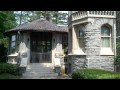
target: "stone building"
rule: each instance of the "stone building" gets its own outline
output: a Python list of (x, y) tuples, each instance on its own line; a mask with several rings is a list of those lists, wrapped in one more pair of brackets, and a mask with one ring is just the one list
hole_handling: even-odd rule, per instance
[[(39, 66), (41, 65), (50, 68), (49, 63), (56, 71), (57, 72), (58, 67), (59, 68), (63, 69), (63, 72), (66, 71), (66, 73), (70, 73), (74, 71), (75, 69), (88, 68), (93, 68), (114, 71), (115, 67), (114, 68), (114, 63), (116, 52), (116, 22), (116, 12), (114, 11), (69, 11), (68, 14), (68, 27), (60, 26), (58, 26), (46, 20), (36, 20), (32, 22), (19, 26), (10, 30), (6, 32), (10, 39), (10, 45), (8, 58), (8, 62), (11, 63), (19, 63), (21, 67), (29, 67), (33, 65), (35, 63), (42, 63), (37, 65)], [(67, 55), (63, 52), (65, 51), (67, 46), (68, 46), (68, 53)], [(35, 67), (40, 70), (42, 68), (40, 67)]]
[(68, 63), (69, 71), (69, 72), (73, 71), (73, 70), (81, 68), (92, 68), (103, 69), (107, 70), (114, 71), (114, 57), (116, 53), (115, 45), (116, 41), (116, 12), (114, 11), (69, 11), (68, 24), (69, 31), (68, 36), (68, 45), (69, 49), (68, 54), (68, 59), (69, 65)]
[[(16, 64), (20, 64), (20, 67), (23, 67), (28, 70), (30, 68), (32, 68), (36, 67), (38, 69), (42, 69), (40, 70), (46, 69), (42, 72), (45, 72), (47, 67), (49, 68), (56, 69), (55, 73), (56, 72), (58, 72), (57, 69), (58, 68), (63, 68), (64, 70), (64, 58), (65, 54), (64, 51), (68, 43), (67, 36), (68, 38), (68, 28), (65, 26), (59, 26), (51, 22), (44, 19), (40, 19), (33, 21), (19, 26), (7, 31), (6, 33), (9, 38), (9, 44), (8, 59), (8, 63)], [(34, 72), (30, 72), (28, 73), (32, 73)], [(49, 69), (46, 70), (49, 71)]]

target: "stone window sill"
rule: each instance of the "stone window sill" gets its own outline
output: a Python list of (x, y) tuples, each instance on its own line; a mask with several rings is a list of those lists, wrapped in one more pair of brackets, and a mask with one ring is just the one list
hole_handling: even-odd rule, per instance
[(76, 49), (78, 50), (73, 50), (73, 53), (69, 53), (68, 55), (86, 55), (86, 53), (84, 53), (82, 49)]
[(114, 55), (114, 54), (111, 48), (101, 48), (100, 55)]
[(8, 55), (10, 57), (18, 56), (18, 53), (16, 53)]

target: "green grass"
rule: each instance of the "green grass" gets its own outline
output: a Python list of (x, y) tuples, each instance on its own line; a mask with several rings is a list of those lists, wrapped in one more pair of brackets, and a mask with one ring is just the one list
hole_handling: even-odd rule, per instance
[(81, 69), (74, 71), (72, 74), (72, 78), (75, 79), (120, 79), (120, 73), (110, 71), (95, 69)]
[(20, 76), (13, 75), (8, 73), (3, 73), (1, 74), (0, 75), (0, 79), (20, 79)]

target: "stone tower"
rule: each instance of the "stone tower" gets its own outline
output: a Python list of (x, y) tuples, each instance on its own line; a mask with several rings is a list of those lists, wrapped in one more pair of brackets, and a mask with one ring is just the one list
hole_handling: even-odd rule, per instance
[(116, 39), (115, 41), (116, 35), (116, 12), (114, 11), (69, 11), (68, 24), (69, 31), (68, 36), (68, 43), (69, 47), (68, 56), (68, 60), (70, 69), (70, 73), (71, 72), (76, 69), (85, 68), (91, 68), (102, 69), (107, 70), (114, 71), (114, 57), (116, 54), (116, 48), (115, 50), (116, 44)]

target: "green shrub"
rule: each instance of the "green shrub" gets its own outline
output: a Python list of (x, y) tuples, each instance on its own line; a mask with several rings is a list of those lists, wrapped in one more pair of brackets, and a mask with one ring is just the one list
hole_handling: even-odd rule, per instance
[(12, 64), (6, 63), (0, 63), (0, 74), (3, 73), (8, 73), (14, 75), (20, 75), (20, 69), (19, 65), (14, 64), (16, 65)]
[(4, 73), (0, 74), (0, 79), (20, 79), (21, 77), (17, 75), (13, 75), (8, 73)]
[(72, 79), (120, 79), (120, 73), (109, 71), (102, 70), (96, 69), (81, 69), (74, 71), (72, 74)]
[(0, 42), (0, 63), (6, 63), (7, 57), (7, 49), (4, 45), (4, 44)]

